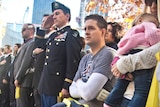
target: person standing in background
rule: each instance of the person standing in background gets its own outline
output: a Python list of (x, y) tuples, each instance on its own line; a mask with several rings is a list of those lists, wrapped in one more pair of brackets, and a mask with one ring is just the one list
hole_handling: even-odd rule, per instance
[(122, 31), (122, 26), (116, 22), (108, 22), (107, 25), (107, 32), (105, 37), (106, 45), (107, 46), (108, 46), (116, 50), (118, 49), (118, 46), (117, 45), (120, 40), (121, 36), (120, 35)]
[(0, 48), (0, 62), (3, 58), (4, 48)]
[(6, 79), (4, 79), (5, 77), (8, 73), (11, 62), (11, 54), (12, 50), (10, 45), (5, 45), (4, 48), (4, 58), (1, 62), (0, 60), (0, 88), (1, 94), (0, 107), (9, 107), (10, 103), (9, 90), (9, 82), (8, 78)]
[(16, 99), (17, 107), (32, 107), (34, 106), (33, 99), (33, 91), (32, 84), (33, 72), (31, 68), (33, 68), (33, 59), (32, 54), (34, 47), (34, 36), (35, 28), (33, 24), (27, 23), (23, 25), (22, 32), (22, 36), (24, 40), (24, 43), (22, 45), (21, 49), (20, 49), (14, 62), (14, 77), (15, 81), (14, 82), (15, 86), (20, 88), (20, 94), (19, 98)]
[(21, 46), (21, 44), (20, 43), (16, 43), (13, 48), (13, 56), (15, 57), (17, 54)]
[(149, 9), (150, 13), (156, 16), (158, 16), (158, 8), (157, 4), (158, 2), (157, 1), (159, 0), (145, 0), (145, 6), (149, 6)]
[(10, 92), (10, 107), (16, 107), (15, 91), (14, 78), (14, 73), (13, 75), (14, 69), (14, 62), (19, 51), (21, 47), (21, 44), (20, 43), (16, 43), (13, 48), (13, 53), (12, 58), (13, 56), (12, 60), (8, 73), (5, 77), (5, 78), (9, 78), (10, 90), (9, 94)]

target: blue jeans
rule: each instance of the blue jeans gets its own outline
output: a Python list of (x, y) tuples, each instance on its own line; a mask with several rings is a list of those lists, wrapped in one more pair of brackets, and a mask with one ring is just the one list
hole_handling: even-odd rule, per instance
[(63, 102), (59, 103), (58, 103), (50, 107), (66, 107), (66, 104)]
[(129, 103), (131, 100), (127, 99), (128, 98), (123, 98), (123, 99), (119, 107), (127, 107)]
[(42, 107), (50, 107), (55, 104), (57, 103), (57, 96), (50, 96), (43, 94), (42, 93), (41, 99), (42, 105), (41, 103)]
[[(134, 76), (134, 80), (135, 90), (132, 100), (127, 104), (129, 105), (125, 107), (145, 107), (145, 106), (147, 99), (150, 87), (153, 74), (153, 69), (147, 69), (145, 70), (138, 70), (133, 72), (132, 75)], [(117, 107), (117, 105), (119, 105), (122, 101), (124, 92), (125, 92), (130, 81), (123, 79), (117, 79), (116, 83), (110, 94), (106, 100), (105, 103), (113, 107)]]
[(117, 79), (117, 80), (112, 90), (109, 95), (105, 101), (106, 104), (112, 106), (113, 107), (117, 107), (121, 102), (122, 101), (124, 92), (125, 92), (128, 85), (130, 81), (123, 79)]

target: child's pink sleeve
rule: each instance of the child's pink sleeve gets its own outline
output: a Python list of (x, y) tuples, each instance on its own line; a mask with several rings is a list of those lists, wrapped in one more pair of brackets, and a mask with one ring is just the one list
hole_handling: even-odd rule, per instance
[(119, 57), (117, 56), (115, 57), (114, 58), (111, 63), (111, 67), (112, 66), (119, 60)]
[(143, 24), (145, 28), (145, 38), (149, 45), (150, 46), (151, 46), (159, 42), (160, 40), (160, 29), (158, 29), (154, 23), (150, 22), (147, 22), (143, 23)]

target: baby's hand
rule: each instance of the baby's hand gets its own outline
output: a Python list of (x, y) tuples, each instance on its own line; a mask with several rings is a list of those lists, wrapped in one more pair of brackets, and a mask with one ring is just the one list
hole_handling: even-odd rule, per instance
[(120, 77), (124, 74), (121, 74), (117, 68), (116, 64), (114, 64), (113, 66), (112, 64), (112, 67), (111, 71), (115, 77), (121, 78)]

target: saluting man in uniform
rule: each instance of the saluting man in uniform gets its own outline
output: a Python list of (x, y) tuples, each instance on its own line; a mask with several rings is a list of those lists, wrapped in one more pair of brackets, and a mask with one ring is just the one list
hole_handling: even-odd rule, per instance
[[(45, 62), (44, 66), (39, 85), (39, 90), (41, 94), (42, 98), (42, 107), (50, 107), (55, 104), (57, 103), (57, 97), (60, 91), (62, 93), (62, 97), (69, 97), (69, 87), (71, 84), (78, 67), (81, 56), (80, 53), (82, 47), (81, 47), (80, 43), (79, 34), (77, 30), (73, 30), (68, 24), (71, 18), (70, 9), (64, 5), (58, 2), (53, 2), (52, 5), (52, 9), (53, 15), (49, 16), (45, 23), (45, 25), (47, 29), (43, 30), (44, 29), (40, 29), (37, 32), (38, 35), (36, 37), (36, 41), (45, 41), (42, 39), (43, 33), (44, 35), (45, 30), (49, 29), (52, 25), (54, 23), (54, 26), (55, 24), (57, 30), (51, 33), (51, 34), (47, 40), (45, 49), (46, 51), (46, 55)], [(52, 24), (52, 18), (54, 22), (53, 22)], [(39, 43), (42, 44), (44, 43)]]

